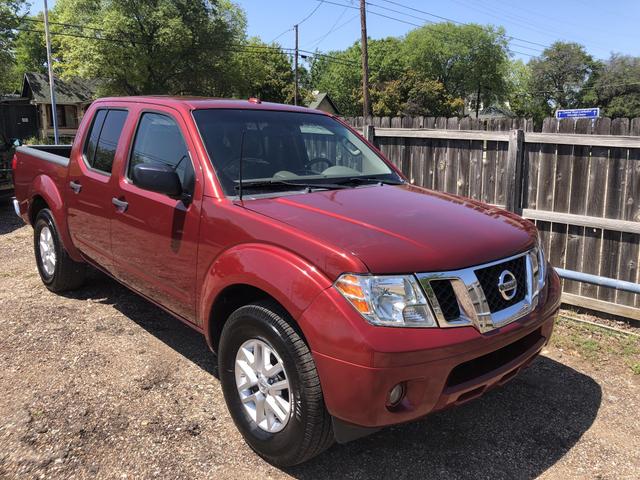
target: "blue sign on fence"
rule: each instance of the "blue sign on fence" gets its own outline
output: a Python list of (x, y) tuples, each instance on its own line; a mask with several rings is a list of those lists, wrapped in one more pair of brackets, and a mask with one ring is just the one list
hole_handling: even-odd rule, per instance
[(598, 118), (600, 114), (600, 108), (594, 108), (571, 109), (557, 110), (556, 113), (556, 119), (569, 118)]

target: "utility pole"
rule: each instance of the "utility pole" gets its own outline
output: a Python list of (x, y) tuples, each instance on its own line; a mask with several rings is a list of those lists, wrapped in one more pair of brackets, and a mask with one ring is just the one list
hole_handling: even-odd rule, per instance
[(295, 78), (294, 101), (294, 105), (298, 105), (299, 87), (298, 63), (299, 51), (299, 43), (298, 28), (298, 24), (294, 25), (295, 35), (295, 45), (294, 74)]
[(49, 80), (51, 103), (51, 112), (52, 124), (54, 131), (54, 144), (58, 146), (59, 140), (57, 121), (57, 114), (54, 79), (53, 73), (52, 62), (51, 42), (50, 37), (48, 15), (48, 9), (47, 0), (44, 0), (44, 20), (46, 44), (48, 72)]
[(363, 81), (362, 85), (363, 89), (363, 119), (366, 123), (366, 119), (370, 114), (369, 81), (368, 54), (366, 20), (366, 0), (360, 0), (361, 35), (361, 46), (362, 54), (361, 52), (362, 64), (362, 75)]

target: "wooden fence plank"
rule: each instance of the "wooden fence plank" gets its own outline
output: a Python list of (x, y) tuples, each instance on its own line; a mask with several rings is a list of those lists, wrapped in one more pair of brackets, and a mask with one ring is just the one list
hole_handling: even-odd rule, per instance
[[(608, 135), (598, 135), (594, 134), (587, 137), (583, 135), (551, 133), (542, 131), (542, 133), (530, 132), (527, 136), (527, 142), (556, 145), (600, 146), (622, 148), (640, 148), (640, 139), (632, 136), (624, 136), (612, 137)], [(481, 132), (461, 131), (452, 132), (438, 129), (432, 130), (418, 129), (384, 128), (379, 131), (379, 137), (418, 137), (467, 140), (475, 138), (482, 139), (486, 141), (508, 141), (508, 131), (490, 130)], [(488, 121), (488, 128), (498, 128), (495, 121)]]
[[(480, 200), (482, 191), (482, 168), (484, 148), (484, 141), (480, 140), (471, 140), (469, 148), (469, 170), (468, 181), (469, 183), (468, 196), (476, 200)], [(471, 129), (475, 130), (475, 129), (479, 130), (482, 126), (479, 120), (473, 119), (471, 122)]]
[[(573, 149), (573, 155), (570, 160), (571, 176), (570, 182), (569, 213), (576, 215), (586, 215), (586, 201), (590, 147), (575, 145)], [(570, 270), (577, 271), (582, 271), (583, 266), (585, 226), (569, 224), (567, 232), (566, 262), (565, 267)], [(591, 134), (592, 128), (592, 119), (576, 119), (575, 126), (575, 133), (584, 135)], [(579, 294), (581, 283), (570, 280), (564, 280), (564, 291), (573, 294)]]
[[(483, 188), (481, 200), (486, 203), (495, 204), (496, 174), (497, 150), (497, 141), (487, 141), (483, 158), (483, 163), (482, 172), (483, 180), (482, 182)], [(492, 129), (497, 127), (497, 123), (493, 120), (489, 120), (486, 124), (488, 129)]]
[[(510, 186), (506, 174), (508, 159), (508, 142), (497, 142), (496, 147), (496, 190), (494, 203), (498, 205), (506, 205), (506, 193)], [(510, 132), (512, 123), (511, 119), (500, 119), (497, 123), (500, 131)]]
[[(458, 151), (457, 184), (457, 194), (467, 197), (469, 196), (469, 191), (470, 187), (469, 183), (471, 148), (471, 141), (467, 140), (458, 140), (459, 147)], [(462, 119), (461, 118), (459, 127), (460, 129), (469, 130), (471, 129), (471, 118), (466, 117)]]
[[(449, 193), (457, 193), (457, 182), (459, 163), (458, 155), (459, 147), (459, 140), (451, 140), (447, 142), (446, 155), (445, 182), (445, 191)], [(454, 117), (447, 120), (447, 130), (455, 131), (459, 130), (459, 119)]]
[[(447, 140), (436, 140), (433, 145), (434, 149), (434, 168), (433, 189), (441, 191), (445, 191), (446, 187), (445, 181), (446, 159), (446, 151)], [(445, 129), (446, 127), (447, 119), (443, 117), (438, 117), (436, 120), (436, 129)]]
[[(593, 217), (604, 217), (604, 202), (605, 194), (604, 189), (607, 172), (608, 148), (596, 146), (591, 149), (591, 155), (589, 169), (589, 178), (587, 188), (587, 209), (586, 214)], [(583, 255), (583, 272), (600, 275), (601, 246), (603, 230), (595, 228), (585, 229), (585, 235)], [(599, 118), (595, 120), (594, 135), (610, 135), (611, 120), (607, 118)], [(585, 297), (597, 298), (597, 287), (585, 283), (581, 285), (580, 294)]]
[[(639, 222), (640, 216), (640, 149), (629, 149), (626, 173), (625, 189), (623, 193), (623, 213), (622, 218), (629, 221)], [(636, 283), (640, 282), (638, 265), (640, 253), (640, 236), (626, 233), (621, 233), (620, 262), (618, 269), (618, 278)], [(617, 303), (632, 306), (640, 306), (640, 296), (627, 292), (617, 292)], [(630, 120), (629, 129), (629, 135), (639, 137), (640, 133), (640, 117)]]
[[(610, 148), (609, 152), (608, 171), (606, 182), (606, 188), (604, 212), (604, 217), (617, 219), (622, 217), (624, 203), (622, 197), (624, 190), (627, 157), (628, 151), (620, 148)], [(603, 235), (602, 254), (600, 268), (600, 275), (611, 278), (617, 278), (619, 260), (621, 233), (616, 231), (605, 231)], [(611, 122), (611, 135), (627, 135), (629, 126), (628, 119), (616, 118)], [(605, 287), (598, 287), (598, 299), (615, 303), (616, 295), (616, 290)]]

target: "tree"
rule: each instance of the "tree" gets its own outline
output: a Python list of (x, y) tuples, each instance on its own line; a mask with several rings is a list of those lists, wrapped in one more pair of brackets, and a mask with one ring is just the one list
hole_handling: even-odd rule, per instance
[[(328, 93), (342, 115), (361, 116), (362, 106), (359, 100), (362, 87), (361, 82), (361, 71), (359, 66), (360, 54), (359, 42), (343, 52), (335, 51), (330, 52), (325, 56), (314, 56), (311, 64), (310, 77), (312, 86), (317, 90)], [(372, 58), (370, 53), (369, 59), (371, 63)]]
[(533, 118), (537, 125), (541, 125), (543, 120), (548, 114), (548, 106), (545, 99), (541, 95), (534, 93), (535, 88), (532, 85), (532, 80), (531, 68), (521, 60), (516, 60), (511, 62), (509, 72), (507, 79), (508, 85), (508, 92), (507, 99), (510, 109), (516, 116), (523, 117)]
[[(345, 115), (361, 115), (362, 109), (362, 72), (360, 66), (360, 43), (357, 42), (343, 52), (331, 52), (326, 56), (315, 56), (311, 66), (310, 81), (314, 89), (328, 92), (341, 113)], [(393, 85), (388, 83), (401, 79), (406, 66), (402, 55), (400, 39), (391, 37), (383, 39), (368, 41), (368, 50), (372, 104), (372, 113), (379, 116), (386, 107), (380, 104), (382, 92), (386, 91), (390, 92), (394, 89)]]
[(232, 64), (232, 51), (244, 31), (243, 16), (228, 0), (102, 0), (58, 0), (55, 10), (60, 22), (83, 25), (82, 34), (85, 38), (59, 36), (63, 56), (60, 61), (64, 76), (78, 76), (88, 78), (101, 78), (103, 82), (102, 94), (196, 94), (218, 96), (228, 95), (234, 82), (229, 78), (229, 69)]
[(450, 97), (468, 99), (473, 108), (478, 109), (480, 104), (487, 105), (505, 98), (508, 88), (506, 77), (509, 65), (508, 42), (503, 29), (473, 24), (467, 25), (458, 25), (451, 23), (437, 23), (415, 29), (408, 33), (403, 44), (403, 51), (408, 63), (409, 68), (424, 77), (441, 83)]
[(577, 108), (581, 106), (582, 88), (586, 85), (594, 71), (598, 69), (598, 63), (585, 51), (584, 47), (576, 43), (555, 42), (549, 48), (545, 49), (540, 57), (532, 59), (529, 63), (531, 71), (530, 94), (542, 99), (549, 114), (555, 109), (562, 108)]
[(237, 96), (245, 98), (255, 96), (262, 100), (283, 103), (293, 103), (294, 89), (294, 71), (289, 56), (275, 45), (266, 45), (257, 38), (253, 38), (248, 40), (238, 52), (235, 60), (238, 68), (234, 92)]
[(44, 31), (43, 14), (41, 13), (34, 17), (29, 17), (30, 21), (24, 21), (23, 23), (25, 30), (19, 31), (14, 42), (14, 48), (15, 64), (13, 74), (17, 79), (22, 79), (25, 72), (32, 72), (47, 73), (47, 58), (46, 43)]
[(13, 50), (16, 32), (15, 28), (19, 26), (20, 22), (19, 14), (26, 5), (26, 0), (0, 0), (0, 93), (12, 91), (16, 89), (19, 84), (16, 80), (13, 74), (13, 68), (15, 64), (15, 59), (13, 54)]
[(597, 106), (602, 107), (604, 116), (613, 117), (622, 117), (631, 118), (640, 117), (640, 58), (616, 54), (612, 54), (610, 58), (603, 64), (601, 69), (592, 76), (588, 85), (585, 89), (582, 101), (585, 106)]

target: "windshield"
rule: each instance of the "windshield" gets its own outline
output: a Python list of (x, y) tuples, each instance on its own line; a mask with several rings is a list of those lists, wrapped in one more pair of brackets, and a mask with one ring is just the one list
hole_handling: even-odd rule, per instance
[(233, 196), (237, 194), (240, 177), (240, 160), (242, 156), (242, 179), (243, 191), (247, 192), (259, 188), (261, 192), (273, 190), (298, 189), (311, 186), (315, 188), (330, 188), (346, 180), (359, 184), (358, 178), (385, 181), (399, 181), (400, 177), (372, 150), (346, 127), (329, 116), (294, 112), (254, 110), (204, 109), (194, 111), (193, 115), (209, 155), (226, 195)]

